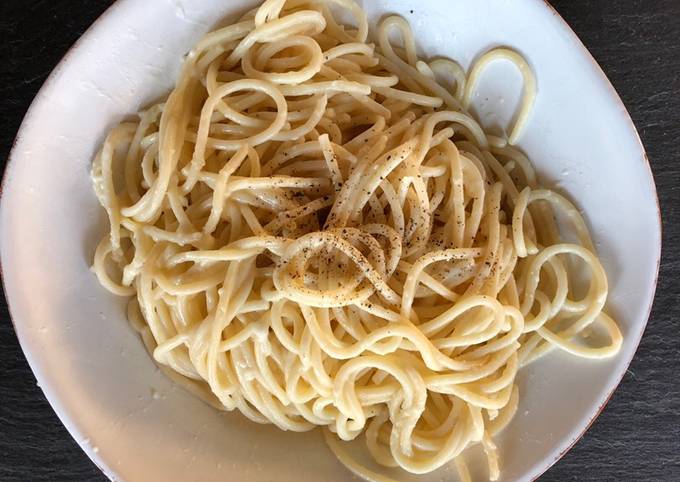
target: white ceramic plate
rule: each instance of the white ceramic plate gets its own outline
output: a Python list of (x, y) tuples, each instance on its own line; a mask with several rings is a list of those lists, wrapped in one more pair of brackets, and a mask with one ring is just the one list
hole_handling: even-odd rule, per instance
[[(245, 0), (120, 0), (87, 32), (50, 77), (26, 116), (6, 171), (0, 217), (1, 252), (6, 292), (22, 348), (47, 398), (74, 438), (111, 479), (128, 481), (341, 481), (351, 477), (325, 447), (319, 434), (293, 434), (254, 424), (237, 414), (220, 414), (175, 386), (158, 371), (126, 321), (123, 301), (104, 292), (89, 269), (95, 244), (103, 232), (106, 221), (92, 191), (89, 174), (91, 160), (107, 130), (171, 88), (183, 53), (217, 21), (257, 3)], [(537, 478), (577, 440), (601, 409), (625, 372), (641, 337), (653, 299), (660, 249), (660, 226), (655, 188), (642, 146), (623, 104), (591, 56), (564, 22), (547, 4), (538, 0), (381, 0), (363, 2), (373, 20), (393, 11), (409, 19), (424, 54), (451, 56), (467, 67), (476, 55), (494, 45), (508, 45), (522, 52), (536, 71), (540, 94), (521, 146), (535, 162), (544, 183), (567, 192), (586, 215), (610, 280), (609, 311), (618, 317), (625, 339), (620, 355), (609, 361), (594, 364), (558, 352), (524, 370), (520, 376), (521, 404), (516, 418), (498, 439), (505, 482)], [(519, 96), (520, 77), (512, 68), (501, 63), (490, 68), (475, 103), (486, 125), (505, 125)], [(455, 471), (444, 470), (419, 480), (453, 480)], [(483, 464), (472, 462), (478, 480), (487, 479)]]

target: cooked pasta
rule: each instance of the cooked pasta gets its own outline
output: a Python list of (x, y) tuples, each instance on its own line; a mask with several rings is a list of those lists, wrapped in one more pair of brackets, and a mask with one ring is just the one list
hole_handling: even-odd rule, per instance
[[(468, 446), (481, 443), (487, 456), (490, 480), (498, 479), (500, 462), (493, 438), (512, 418), (520, 398), (515, 382), (518, 369), (554, 348), (592, 359), (614, 356), (622, 343), (619, 328), (603, 310), (607, 295), (607, 279), (581, 214), (566, 197), (541, 187), (529, 159), (514, 145), (528, 126), (538, 87), (530, 66), (516, 51), (499, 47), (483, 54), (467, 72), (453, 60), (420, 60), (409, 24), (398, 15), (382, 19), (370, 44), (366, 14), (351, 0), (268, 0), (233, 24), (206, 34), (187, 55), (176, 86), (165, 100), (111, 130), (93, 164), (94, 189), (110, 220), (110, 230), (96, 249), (93, 268), (102, 285), (116, 295), (130, 297), (128, 316), (154, 358), (168, 373), (218, 408), (239, 411), (257, 423), (271, 423), (284, 430), (308, 431), (321, 426), (331, 449), (350, 470), (372, 481), (385, 478), (348, 457), (342, 442), (364, 437), (368, 451), (378, 464), (422, 475), (453, 461), (463, 481), (470, 477), (462, 454)], [(468, 110), (485, 66), (500, 59), (514, 64), (524, 79), (521, 106), (507, 137), (488, 135)], [(608, 335), (608, 345), (593, 346), (584, 339), (595, 326)], [(350, 25), (338, 21), (338, 8), (354, 18)], [(580, 292), (575, 279), (587, 273), (587, 288)], [(557, 225), (555, 212), (568, 222)]]

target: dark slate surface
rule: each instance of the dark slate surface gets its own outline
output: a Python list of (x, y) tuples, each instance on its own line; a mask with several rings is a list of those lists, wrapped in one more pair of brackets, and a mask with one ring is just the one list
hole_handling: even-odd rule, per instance
[[(605, 410), (581, 441), (559, 462), (541, 478), (541, 482), (560, 481), (680, 481), (680, 73), (680, 0), (553, 0), (553, 4), (577, 33), (606, 72), (628, 108), (645, 144), (657, 183), (664, 225), (664, 247), (656, 299), (648, 327), (632, 365)], [(105, 481), (104, 477), (80, 450), (63, 427), (44, 398), (22, 354), (11, 324), (3, 296), (0, 303), (0, 481)], [(0, 157), (3, 166), (24, 113), (46, 77), (70, 46), (112, 1), (105, 0), (0, 0)]]

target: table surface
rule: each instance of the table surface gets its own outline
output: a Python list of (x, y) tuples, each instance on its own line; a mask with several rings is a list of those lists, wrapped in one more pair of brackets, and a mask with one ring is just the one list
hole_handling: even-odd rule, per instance
[[(634, 360), (607, 407), (586, 434), (566, 456), (541, 477), (540, 481), (622, 481), (635, 480), (680, 481), (680, 306), (680, 99), (680, 0), (552, 0), (552, 4), (576, 32), (600, 64), (626, 104), (646, 147), (657, 184), (664, 226), (663, 241), (664, 246), (656, 298), (647, 329)], [(11, 324), (4, 295), (0, 305), (0, 481), (102, 481), (106, 479), (79, 448), (62, 425), (43, 396), (25, 360)], [(46, 77), (71, 45), (113, 1), (109, 0), (0, 0), (0, 157), (3, 167), (23, 116)]]

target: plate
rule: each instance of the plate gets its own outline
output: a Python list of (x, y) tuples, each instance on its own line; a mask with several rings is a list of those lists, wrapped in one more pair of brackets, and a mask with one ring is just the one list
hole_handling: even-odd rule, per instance
[[(38, 381), (60, 419), (88, 455), (114, 481), (342, 481), (351, 477), (325, 446), (320, 433), (294, 434), (249, 422), (239, 414), (220, 414), (162, 376), (125, 320), (124, 301), (110, 295), (101, 288), (89, 268), (96, 243), (107, 225), (92, 189), (89, 174), (91, 159), (109, 129), (170, 90), (184, 52), (219, 19), (229, 19), (255, 5), (256, 1), (192, 0), (120, 0), (93, 25), (54, 71), (32, 105), (22, 125), (5, 174), (0, 215), (0, 242), (5, 288), (19, 340)], [(543, 183), (568, 194), (585, 214), (610, 280), (609, 310), (618, 320), (625, 338), (620, 355), (610, 360), (594, 363), (556, 352), (521, 372), (519, 379), (521, 402), (516, 418), (497, 440), (501, 455), (502, 481), (530, 480), (540, 475), (572, 446), (605, 405), (631, 361), (645, 326), (654, 294), (660, 251), (660, 223), (655, 188), (645, 153), (624, 105), (592, 57), (555, 11), (539, 0), (459, 0), (452, 4), (436, 0), (363, 2), (373, 22), (386, 13), (399, 13), (410, 21), (423, 55), (452, 57), (467, 67), (478, 54), (494, 46), (509, 45), (523, 54), (537, 73), (539, 96), (520, 145), (534, 161)], [(520, 75), (502, 62), (489, 68), (474, 103), (481, 121), (492, 130), (506, 126), (519, 97)], [(416, 480), (455, 480), (455, 469), (444, 469)], [(471, 456), (475, 479), (486, 480), (485, 465)]]

